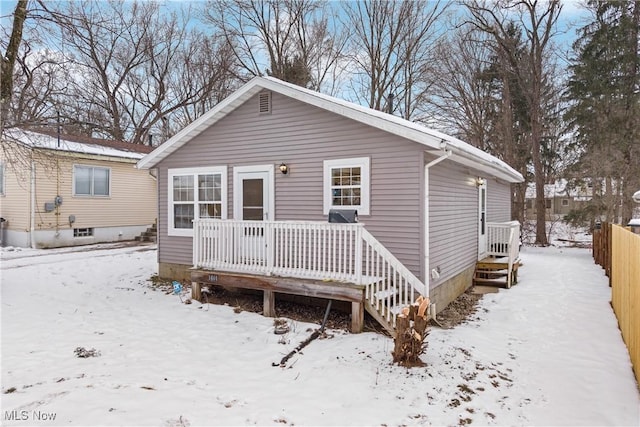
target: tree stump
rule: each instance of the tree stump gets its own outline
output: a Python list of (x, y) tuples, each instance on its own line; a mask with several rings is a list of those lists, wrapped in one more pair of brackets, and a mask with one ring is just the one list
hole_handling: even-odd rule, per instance
[(405, 367), (424, 366), (424, 362), (420, 359), (420, 355), (426, 350), (426, 341), (428, 321), (427, 310), (430, 302), (428, 298), (420, 296), (414, 303), (407, 307), (403, 308), (401, 313), (397, 316), (396, 325), (396, 335), (394, 349), (392, 353), (393, 357), (393, 362)]

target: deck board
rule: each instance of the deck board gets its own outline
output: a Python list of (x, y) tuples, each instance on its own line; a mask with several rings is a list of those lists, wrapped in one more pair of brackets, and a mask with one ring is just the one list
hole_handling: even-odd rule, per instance
[(287, 277), (242, 274), (212, 270), (193, 269), (191, 273), (192, 291), (192, 297), (197, 300), (201, 300), (201, 284), (238, 288), (243, 289), (262, 290), (264, 294), (264, 316), (274, 316), (274, 293), (279, 293), (352, 302), (352, 332), (361, 332), (364, 324), (364, 311), (363, 306), (365, 299), (364, 291), (365, 285), (324, 280), (291, 278)]

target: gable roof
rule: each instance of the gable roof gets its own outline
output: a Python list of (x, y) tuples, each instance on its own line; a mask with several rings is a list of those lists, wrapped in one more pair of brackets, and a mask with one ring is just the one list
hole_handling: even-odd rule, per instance
[(37, 149), (43, 149), (92, 155), (97, 155), (118, 158), (139, 160), (149, 153), (153, 151), (153, 147), (121, 141), (97, 139), (84, 136), (61, 134), (59, 144), (57, 133), (45, 130), (33, 131), (17, 128), (5, 129), (3, 138), (20, 144), (27, 147)]
[(401, 118), (298, 86), (270, 77), (255, 77), (235, 92), (138, 162), (137, 167), (141, 169), (153, 168), (160, 162), (206, 129), (213, 125), (255, 95), (264, 90), (269, 90), (340, 115), (418, 143), (424, 145), (426, 150), (438, 156), (442, 155), (445, 149), (451, 152), (450, 160), (477, 169), (510, 182), (523, 182), (522, 175), (503, 161), (458, 139), (437, 131)]

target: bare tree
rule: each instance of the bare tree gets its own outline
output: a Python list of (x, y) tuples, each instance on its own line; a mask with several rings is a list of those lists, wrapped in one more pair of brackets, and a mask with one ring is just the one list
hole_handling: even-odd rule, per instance
[[(58, 44), (70, 65), (76, 72), (70, 75), (64, 96), (59, 102), (71, 107), (64, 119), (77, 129), (119, 140), (128, 140), (134, 143), (146, 143), (152, 133), (166, 137), (171, 133), (171, 116), (175, 112), (217, 97), (210, 92), (220, 86), (216, 82), (230, 79), (229, 69), (225, 68), (229, 63), (223, 56), (229, 50), (221, 49), (209, 57), (199, 56), (199, 62), (190, 61), (191, 56), (204, 37), (197, 29), (189, 28), (190, 13), (188, 9), (170, 13), (162, 12), (158, 3), (111, 0), (100, 4), (87, 0), (80, 2), (58, 3), (41, 3), (44, 11), (56, 26), (49, 27), (51, 38), (59, 37)], [(205, 82), (201, 74), (195, 78), (205, 68), (210, 74)]]
[[(527, 103), (528, 121), (528, 130), (527, 139), (531, 154), (536, 188), (536, 244), (548, 245), (545, 224), (545, 210), (544, 185), (546, 181), (543, 168), (544, 108), (544, 88), (548, 55), (547, 51), (552, 46), (551, 42), (561, 8), (559, 0), (541, 2), (537, 0), (508, 0), (489, 4), (475, 0), (464, 3), (471, 17), (470, 23), (480, 30), (492, 36), (497, 46), (509, 61), (515, 77)], [(525, 33), (527, 62), (518, 61), (509, 37), (509, 23), (514, 15), (518, 20)]]
[(437, 45), (435, 54), (434, 81), (434, 92), (438, 94), (430, 98), (430, 110), (424, 119), (447, 132), (456, 135), (465, 141), (481, 149), (489, 151), (494, 140), (489, 132), (491, 115), (493, 108), (491, 83), (482, 77), (484, 70), (490, 65), (492, 49), (482, 33), (460, 29), (451, 33)]
[(432, 2), (424, 0), (401, 2), (382, 0), (368, 0), (345, 3), (346, 24), (353, 30), (353, 43), (351, 47), (351, 57), (354, 69), (352, 89), (358, 101), (365, 103), (371, 108), (391, 112), (399, 112), (401, 116), (408, 119), (417, 115), (427, 96), (432, 82), (429, 77), (432, 70), (430, 64), (433, 57), (432, 47), (442, 32), (439, 19), (447, 7), (438, 1)]
[(14, 11), (11, 35), (1, 60), (0, 75), (0, 132), (4, 129), (5, 122), (7, 118), (7, 110), (13, 94), (13, 83), (14, 69), (19, 53), (20, 45), (22, 41), (22, 37), (25, 20), (27, 19), (27, 0), (18, 0)]
[(175, 133), (208, 111), (238, 88), (240, 82), (235, 77), (233, 53), (225, 38), (220, 36), (208, 36), (201, 32), (193, 32), (190, 37), (191, 44), (180, 52), (178, 62), (184, 65), (180, 68), (176, 69), (171, 78), (173, 89), (179, 99), (187, 99), (193, 94), (201, 91), (202, 95), (196, 102), (186, 103), (172, 113), (170, 123), (165, 117), (161, 121), (161, 130), (164, 135), (168, 136)]
[(267, 74), (298, 85), (318, 90), (328, 85), (331, 89), (346, 42), (346, 36), (333, 14), (334, 12), (325, 1), (305, 0), (212, 0), (207, 3), (203, 13), (205, 21), (221, 31), (231, 48), (241, 72), (238, 76), (241, 80), (245, 81), (252, 77)]
[(32, 47), (39, 42), (30, 39), (25, 39), (15, 70), (15, 90), (10, 106), (10, 114), (13, 126), (24, 127), (32, 127), (45, 126), (55, 123), (62, 107), (56, 103), (64, 94), (71, 70), (68, 66), (67, 62), (63, 55), (47, 50), (37, 50)]

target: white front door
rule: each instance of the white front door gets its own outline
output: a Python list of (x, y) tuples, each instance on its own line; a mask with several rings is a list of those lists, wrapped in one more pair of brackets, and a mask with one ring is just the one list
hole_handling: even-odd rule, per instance
[(478, 187), (478, 260), (482, 259), (486, 257), (487, 251), (487, 210), (486, 212), (487, 204), (487, 185), (485, 180), (482, 180), (482, 183)]
[[(273, 192), (274, 174), (272, 165), (258, 166), (234, 167), (234, 219), (248, 221), (263, 221), (275, 219), (274, 211)], [(266, 259), (266, 245), (264, 229), (262, 224), (247, 224), (244, 228), (239, 243), (239, 249), (244, 259), (248, 261), (261, 261)]]

